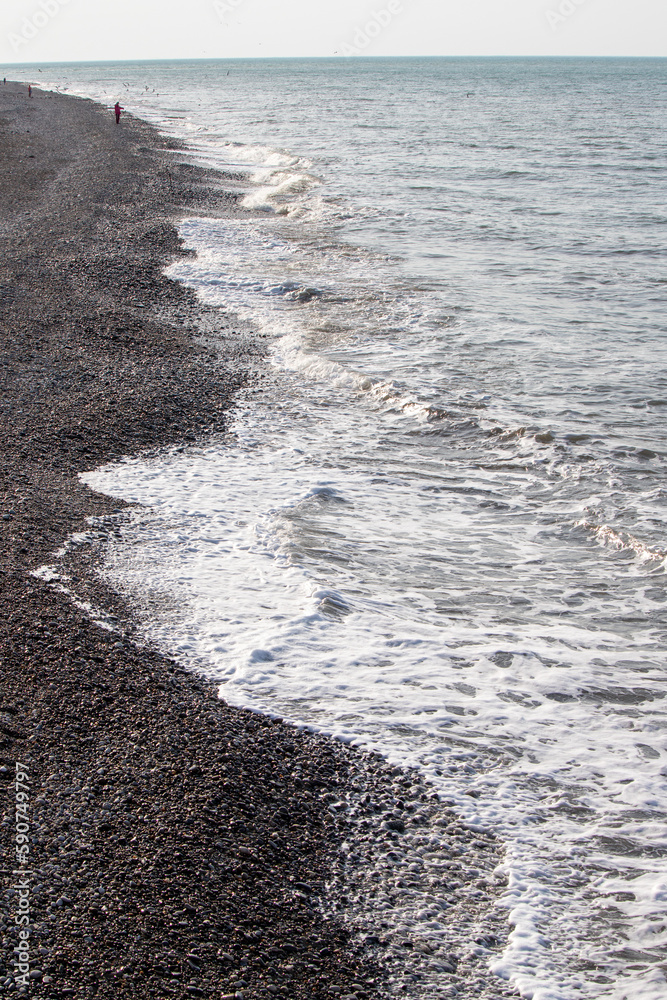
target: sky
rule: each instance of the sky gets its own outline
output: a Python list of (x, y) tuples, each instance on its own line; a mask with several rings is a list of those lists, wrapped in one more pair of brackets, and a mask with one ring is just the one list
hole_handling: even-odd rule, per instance
[(0, 0), (0, 60), (3, 64), (75, 61), (214, 58), (439, 55), (506, 55), (667, 56), (667, 2), (663, 0)]

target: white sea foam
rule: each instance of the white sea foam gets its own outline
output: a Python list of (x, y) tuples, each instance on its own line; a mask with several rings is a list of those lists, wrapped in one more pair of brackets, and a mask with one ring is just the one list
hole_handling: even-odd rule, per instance
[[(570, 560), (570, 542), (557, 534), (548, 541), (554, 572), (543, 579), (544, 540), (521, 521), (525, 503), (519, 497), (501, 535), (495, 511), (486, 517), (466, 493), (434, 499), (414, 484), (398, 482), (377, 458), (367, 468), (325, 468), (310, 449), (310, 436), (280, 427), (284, 442), (261, 443), (278, 430), (273, 414), (261, 410), (235, 429), (240, 444), (176, 455), (159, 463), (129, 462), (85, 477), (94, 488), (149, 507), (124, 528), (122, 544), (109, 550), (105, 571), (114, 585), (129, 591), (139, 604), (145, 592), (177, 595), (183, 618), (149, 622), (147, 631), (152, 640), (222, 680), (221, 694), (232, 703), (270, 712), (381, 751), (391, 762), (420, 767), (470, 822), (493, 827), (508, 842), (508, 910), (516, 929), (497, 973), (512, 973), (528, 992), (533, 973), (518, 973), (529, 954), (542, 966), (548, 954), (586, 935), (586, 959), (596, 962), (615, 947), (621, 952), (633, 915), (649, 923), (662, 910), (654, 886), (659, 872), (667, 879), (664, 860), (651, 861), (648, 882), (642, 852), (667, 833), (663, 815), (649, 819), (663, 797), (666, 718), (660, 710), (663, 671), (650, 639), (639, 640), (635, 630), (620, 635), (613, 623), (592, 630), (565, 609), (557, 580)], [(514, 596), (541, 602), (529, 615), (507, 613), (497, 604), (509, 571), (520, 582)], [(627, 838), (640, 851), (636, 860), (618, 858), (616, 874), (598, 844), (600, 838)], [(595, 920), (610, 896), (626, 891), (631, 882), (634, 901), (617, 903), (615, 920)], [(567, 997), (578, 977), (561, 970), (551, 988), (534, 995)], [(459, 562), (480, 566), (475, 585), (462, 595)], [(318, 430), (325, 440), (336, 440), (344, 422), (339, 411)], [(421, 590), (419, 565), (440, 559), (442, 577), (430, 566), (431, 589)], [(601, 869), (608, 872), (597, 907), (588, 899)], [(620, 567), (611, 561), (599, 586), (612, 586)], [(624, 597), (624, 613), (631, 616), (638, 610), (636, 598)], [(656, 705), (656, 709), (626, 714), (623, 705)], [(468, 489), (485, 493), (483, 484), (467, 476)], [(576, 578), (569, 578), (569, 592), (578, 593)], [(622, 959), (611, 964), (621, 977)], [(448, 554), (437, 554), (445, 538)]]

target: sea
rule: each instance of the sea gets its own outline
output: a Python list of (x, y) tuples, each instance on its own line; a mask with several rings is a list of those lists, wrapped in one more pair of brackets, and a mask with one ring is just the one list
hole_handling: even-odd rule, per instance
[(240, 395), (226, 434), (157, 455), (129, 458), (82, 477), (91, 487), (135, 504), (111, 533), (101, 573), (139, 608), (146, 639), (218, 682), (223, 699), (379, 752), (391, 763), (418, 769), (467, 823), (493, 829), (502, 845), (508, 942), (488, 959), (494, 972), (532, 1000), (658, 1000), (667, 996), (667, 479), (667, 144), (667, 60), (604, 59), (342, 59), (232, 60), (20, 67), (25, 80), (123, 107), (187, 144), (175, 157), (211, 167), (238, 192), (242, 210), (230, 216), (184, 218), (179, 231), (193, 254), (174, 262), (167, 271), (260, 338), (268, 351), (254, 386)]

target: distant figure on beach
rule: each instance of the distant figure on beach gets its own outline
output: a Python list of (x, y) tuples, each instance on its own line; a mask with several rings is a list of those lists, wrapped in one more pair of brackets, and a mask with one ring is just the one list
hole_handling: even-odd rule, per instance
[(116, 120), (116, 124), (119, 124), (121, 115), (121, 112), (125, 109), (120, 106), (119, 102), (117, 102), (114, 108)]
[(28, 94), (29, 98), (32, 98), (32, 88), (30, 84), (28, 86)]

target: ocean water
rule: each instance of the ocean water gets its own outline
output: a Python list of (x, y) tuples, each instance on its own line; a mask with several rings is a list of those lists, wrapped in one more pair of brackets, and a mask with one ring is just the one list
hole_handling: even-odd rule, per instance
[(168, 272), (264, 334), (269, 354), (260, 387), (240, 400), (227, 436), (157, 458), (127, 460), (84, 477), (92, 487), (139, 504), (109, 544), (103, 572), (142, 609), (147, 637), (219, 681), (223, 698), (379, 750), (394, 763), (417, 766), (468, 821), (492, 827), (504, 843), (509, 944), (492, 968), (534, 1000), (657, 1000), (667, 995), (667, 773), (666, 650), (667, 378), (665, 233), (667, 62), (656, 60), (422, 60), (412, 59), (138, 64), (29, 68), (25, 77), (126, 107), (186, 141), (193, 159), (232, 174), (245, 211), (235, 218), (186, 218), (181, 234), (197, 255), (176, 262)]

